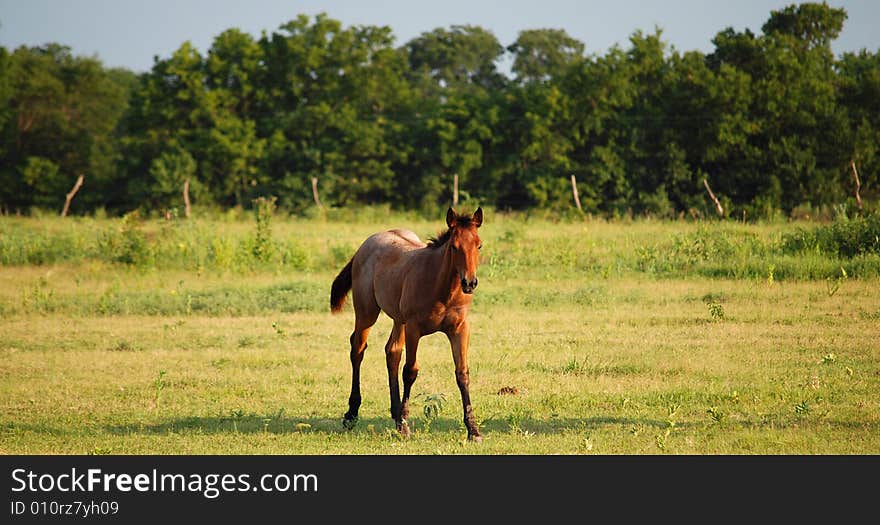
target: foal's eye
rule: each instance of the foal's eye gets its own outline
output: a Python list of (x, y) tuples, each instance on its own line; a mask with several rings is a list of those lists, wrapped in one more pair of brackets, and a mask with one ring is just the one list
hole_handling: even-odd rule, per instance
[(478, 246), (478, 250), (481, 250), (483, 246), (482, 243)]

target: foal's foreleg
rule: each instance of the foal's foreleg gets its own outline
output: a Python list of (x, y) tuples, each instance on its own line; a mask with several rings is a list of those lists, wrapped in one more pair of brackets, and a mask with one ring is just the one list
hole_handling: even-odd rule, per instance
[(405, 333), (403, 324), (395, 321), (393, 328), (385, 347), (386, 359), (386, 363), (388, 371), (390, 398), (390, 407), (391, 417), (395, 420), (398, 431), (405, 436), (409, 436), (409, 429), (406, 421), (402, 414), (403, 410), (401, 401), (399, 385), (399, 366), (404, 344)]
[(482, 438), (476, 424), (473, 410), (470, 399), (469, 390), (469, 373), (467, 363), (467, 356), (469, 341), (469, 327), (466, 321), (460, 325), (453, 331), (447, 334), (451, 344), (455, 367), (456, 381), (460, 391), (462, 402), (464, 417), (464, 423), (467, 429), (468, 435), (468, 440), (480, 442)]

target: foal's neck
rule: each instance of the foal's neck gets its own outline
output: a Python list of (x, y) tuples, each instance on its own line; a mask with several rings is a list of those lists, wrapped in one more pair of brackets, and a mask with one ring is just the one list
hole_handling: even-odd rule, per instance
[(455, 295), (462, 295), (460, 280), (453, 264), (451, 250), (451, 243), (447, 242), (446, 244), (436, 251), (435, 260), (435, 292), (437, 299), (446, 302)]

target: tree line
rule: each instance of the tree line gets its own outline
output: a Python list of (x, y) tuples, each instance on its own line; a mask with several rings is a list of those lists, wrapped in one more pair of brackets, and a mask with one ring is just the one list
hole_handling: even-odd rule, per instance
[[(505, 48), (489, 30), (467, 24), (435, 29), (397, 47), (390, 27), (345, 26), (326, 15), (300, 16), (257, 38), (235, 28), (222, 32), (204, 55), (186, 41), (169, 58), (156, 57), (151, 71), (140, 74), (106, 67), (95, 57), (76, 56), (59, 43), (0, 51), (0, 206), (6, 213), (38, 207), (59, 209), (78, 175), (85, 174), (84, 188), (71, 205), (72, 213), (181, 207), (183, 182), (187, 180), (195, 204), (248, 207), (259, 196), (275, 196), (279, 206), (296, 213), (314, 205), (310, 180), (317, 178), (322, 203), (337, 206), (383, 202), (397, 208), (433, 208), (451, 202), (453, 175), (458, 177), (462, 200), (505, 209), (572, 208), (571, 175), (575, 176), (584, 211), (608, 215), (643, 213), (669, 217), (685, 211), (707, 213), (714, 209), (703, 182), (708, 181), (727, 213), (755, 217), (807, 207), (829, 206), (854, 199), (853, 167), (858, 166), (862, 197), (876, 198), (880, 158), (880, 54), (866, 50), (835, 56), (830, 47), (847, 18), (845, 10), (808, 2), (771, 12), (760, 34), (728, 28), (716, 33), (713, 52), (679, 51), (664, 42), (661, 31), (632, 33), (627, 46), (614, 46), (603, 54), (585, 54), (585, 44), (558, 29), (525, 29)], [(498, 70), (503, 57), (513, 59), (509, 76)]]

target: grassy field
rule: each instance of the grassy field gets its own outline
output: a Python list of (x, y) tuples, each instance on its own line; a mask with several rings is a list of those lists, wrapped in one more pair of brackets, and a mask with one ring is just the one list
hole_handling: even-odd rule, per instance
[(485, 442), (467, 444), (448, 343), (441, 334), (424, 339), (419, 352), (421, 372), (415, 385), (410, 440), (399, 439), (390, 420), (383, 348), (391, 323), (384, 315), (372, 332), (362, 369), (361, 423), (352, 431), (342, 429), (350, 378), (347, 342), (354, 318), (349, 306), (341, 316), (330, 316), (327, 303), (331, 279), (367, 235), (391, 227), (408, 227), (423, 237), (437, 233), (443, 221), (376, 210), (305, 219), (274, 217), (267, 223), (232, 214), (188, 221), (113, 219), (0, 218), (0, 453), (321, 454), (780, 454), (880, 454), (880, 240), (871, 240), (872, 225), (763, 224), (579, 220), (557, 221), (519, 215), (487, 214), (480, 279), (471, 316), (471, 394)]

